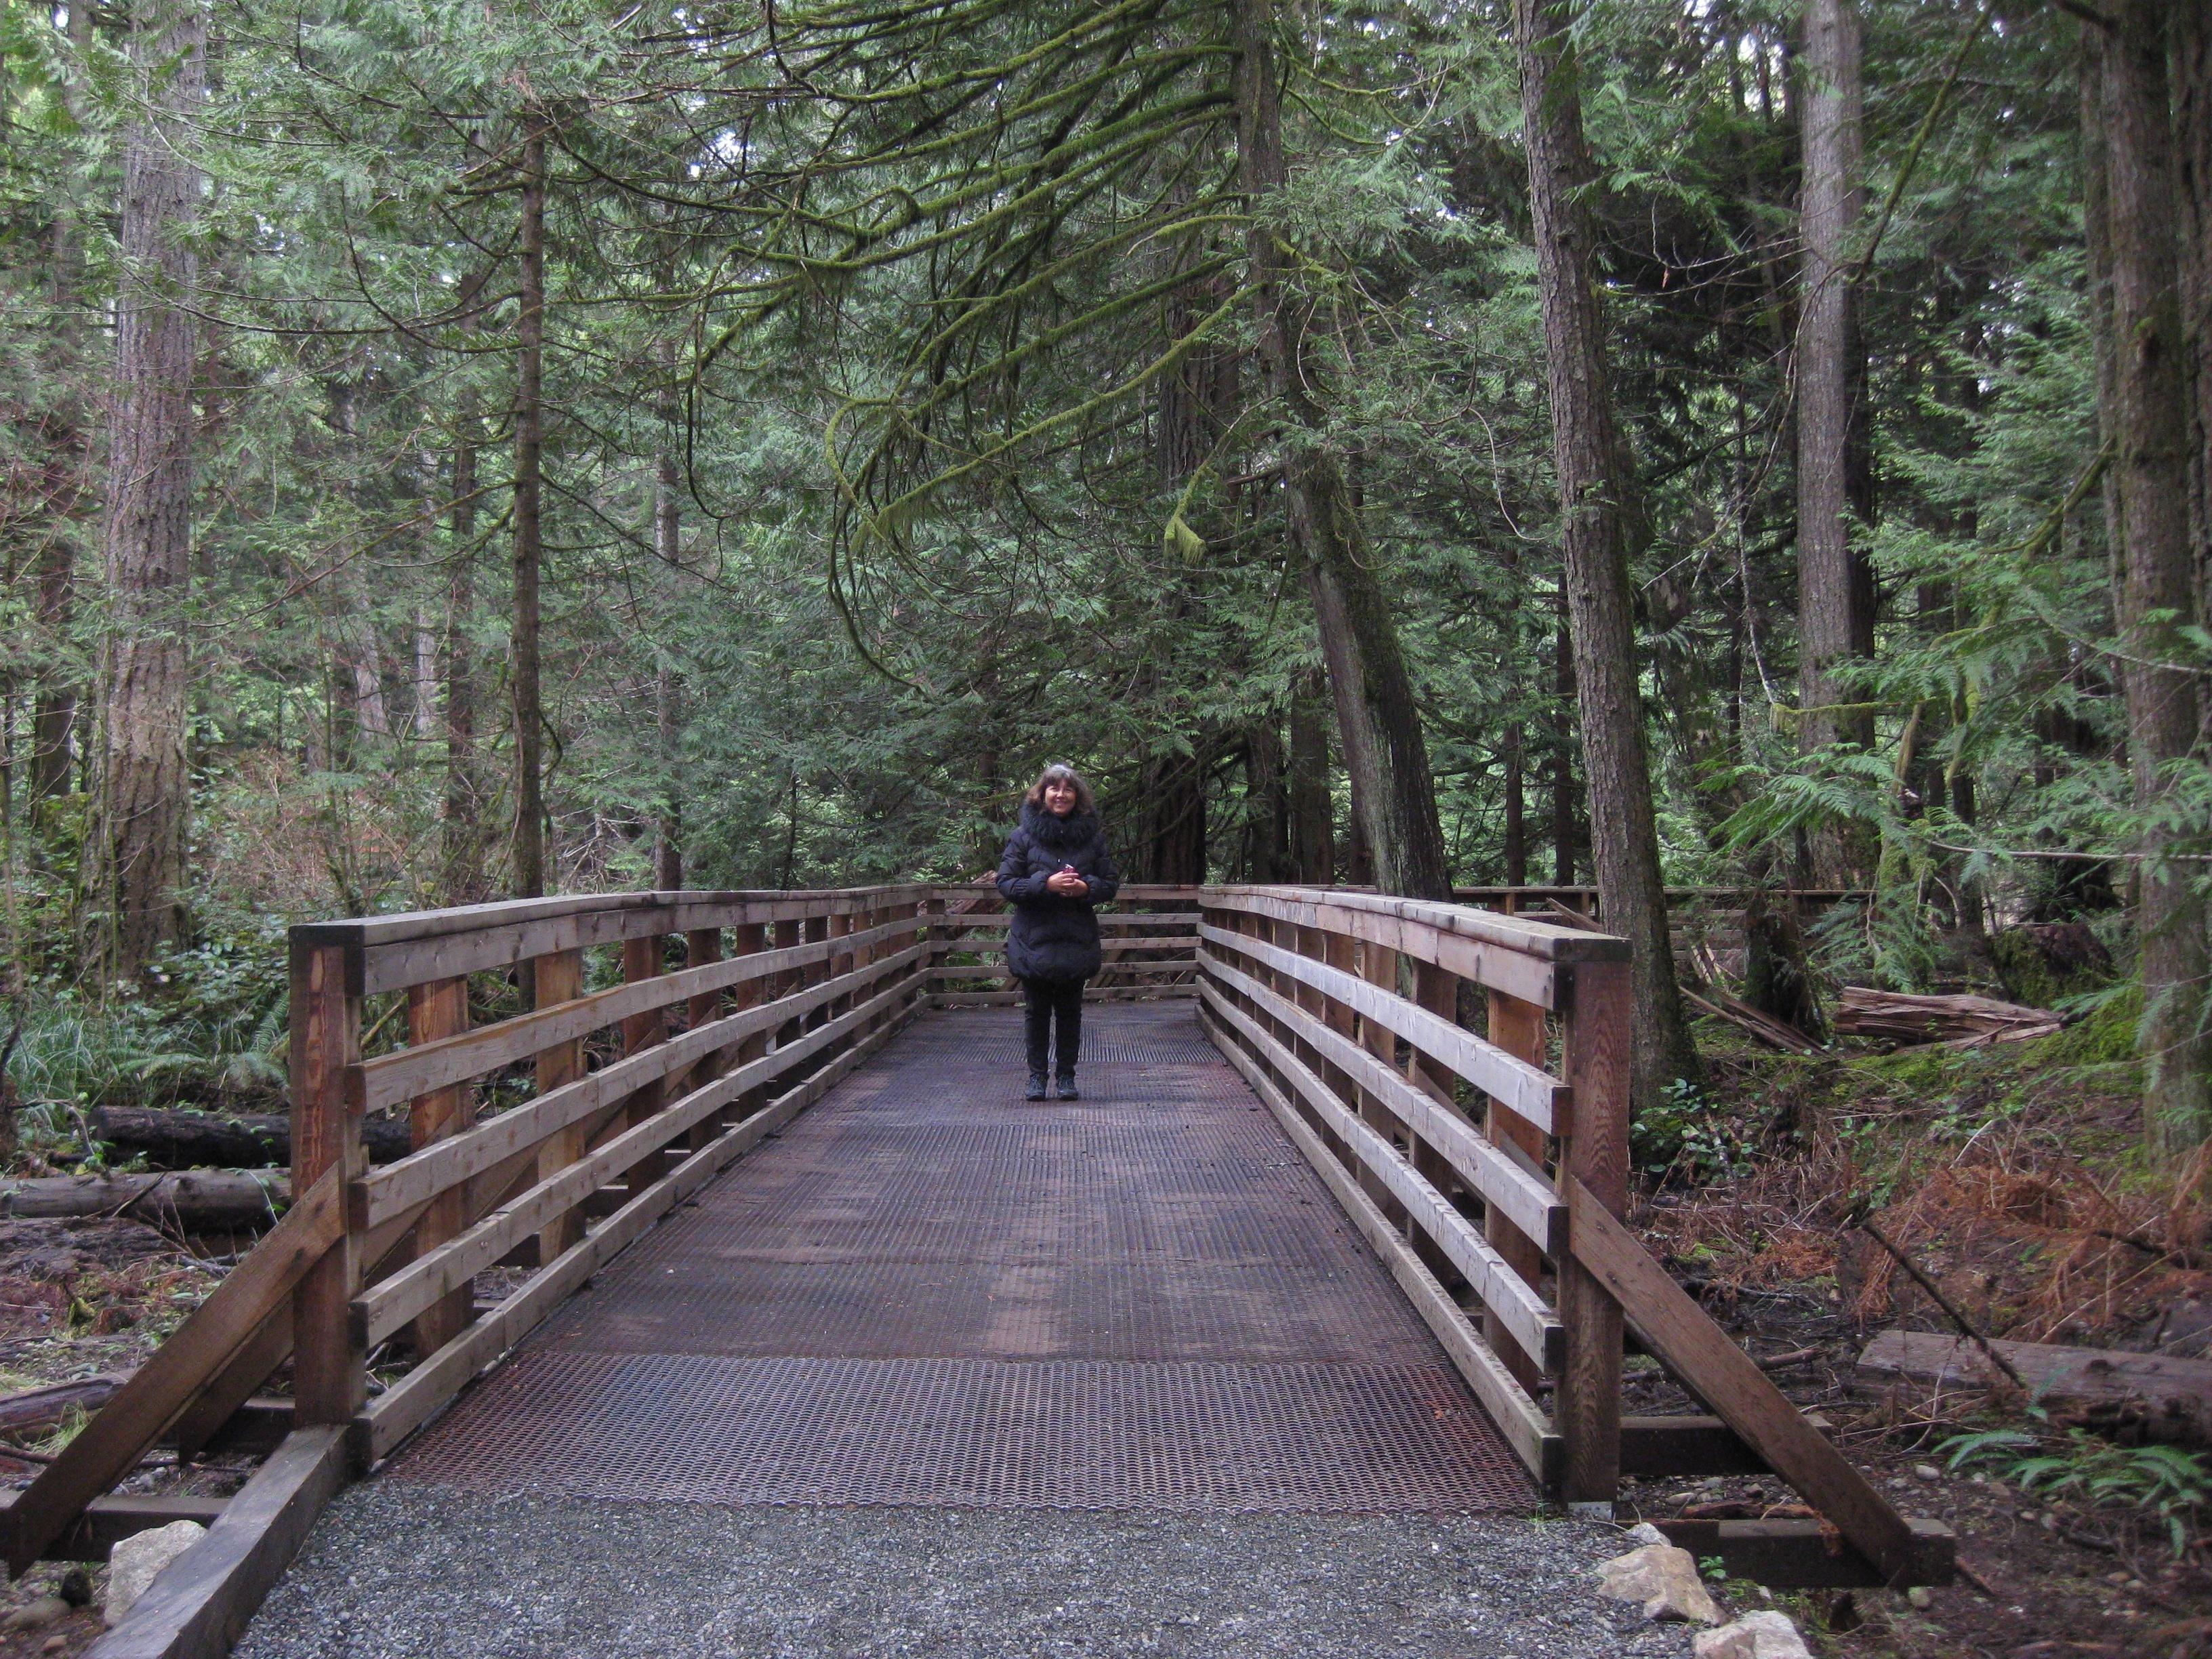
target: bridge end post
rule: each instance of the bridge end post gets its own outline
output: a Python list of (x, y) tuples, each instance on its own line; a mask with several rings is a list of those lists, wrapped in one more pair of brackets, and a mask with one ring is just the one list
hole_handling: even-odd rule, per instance
[[(1561, 1192), (1577, 1180), (1616, 1218), (1625, 1212), (1627, 1181), (1632, 1004), (1630, 963), (1626, 960), (1598, 960), (1565, 964), (1560, 976), (1563, 1074), (1572, 1092), (1572, 1118), (1558, 1168)], [(1564, 1450), (1559, 1498), (1572, 1511), (1611, 1515), (1619, 1488), (1624, 1319), (1621, 1306), (1570, 1249), (1559, 1261), (1557, 1302), (1566, 1343), (1554, 1401), (1554, 1421)]]
[[(365, 1169), (357, 1106), (349, 1091), (362, 1059), (362, 954), (356, 942), (333, 943), (295, 930), (289, 951), (289, 1068), (293, 1192), (295, 1201), (327, 1172), (337, 1168), (343, 1187)], [(366, 1354), (349, 1306), (361, 1279), (357, 1237), (349, 1204), (343, 1206), (338, 1239), (307, 1270), (293, 1293), (295, 1425), (349, 1425), (367, 1399)]]

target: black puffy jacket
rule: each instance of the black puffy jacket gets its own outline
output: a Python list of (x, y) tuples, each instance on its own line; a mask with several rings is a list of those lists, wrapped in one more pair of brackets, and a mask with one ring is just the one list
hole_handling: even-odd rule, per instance
[[(1019, 826), (1006, 842), (997, 877), (997, 889), (1014, 908), (1008, 937), (1009, 968), (1018, 979), (1086, 980), (1099, 972), (1103, 961), (1094, 906), (1114, 898), (1121, 883), (1095, 815), (1078, 811), (1063, 820), (1042, 807), (1024, 803)], [(1086, 881), (1090, 891), (1081, 898), (1064, 896), (1048, 890), (1048, 878), (1064, 866), (1072, 866)]]

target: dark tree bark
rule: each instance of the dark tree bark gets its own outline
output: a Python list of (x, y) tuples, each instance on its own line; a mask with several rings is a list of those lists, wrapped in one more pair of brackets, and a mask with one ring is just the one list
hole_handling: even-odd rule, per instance
[(512, 890), (515, 896), (540, 896), (545, 890), (544, 805), (543, 797), (543, 712), (541, 691), (540, 585), (543, 550), (541, 516), (544, 282), (545, 147), (543, 131), (533, 111), (523, 148), (519, 246), (520, 305), (517, 325), (518, 366), (514, 427), (513, 584), (513, 710), (515, 757), (515, 811), (513, 830)]
[(1330, 885), (1336, 880), (1334, 811), (1330, 782), (1325, 685), (1319, 672), (1308, 672), (1293, 678), (1290, 716), (1290, 757), (1287, 790), (1290, 855), (1297, 882), (1314, 885)]
[(444, 798), (441, 808), (441, 847), (447, 902), (456, 906), (479, 902), (489, 896), (479, 816), (482, 811), (476, 743), (476, 698), (471, 631), (475, 609), (477, 453), (474, 410), (465, 404), (460, 412), (452, 465), (451, 549), (443, 659), (443, 711), (447, 749)]
[[(665, 652), (656, 671), (656, 705), (659, 771), (655, 831), (654, 884), (661, 890), (679, 890), (684, 885), (683, 833), (678, 766), (683, 723), (683, 684)], [(681, 562), (681, 503), (676, 426), (678, 412), (672, 399), (662, 409), (663, 444), (657, 459), (653, 506), (653, 544), (665, 575), (673, 575)], [(672, 378), (675, 358), (672, 348), (662, 352), (663, 372)]]
[(2109, 287), (2109, 370), (2100, 415), (2114, 454), (2114, 602), (2136, 811), (2144, 817), (2137, 884), (2137, 923), (2145, 1006), (2138, 1039), (2147, 1067), (2144, 1113), (2152, 1149), (2173, 1157), (2212, 1135), (2212, 1037), (2204, 1030), (2207, 969), (2212, 968), (2204, 910), (2191, 889), (2188, 868), (2161, 862), (2181, 833), (2164, 820), (2174, 770), (2200, 745), (2200, 686), (2191, 671), (2179, 625), (2196, 615), (2195, 559), (2189, 531), (2190, 428), (2174, 204), (2177, 185), (2167, 73), (2167, 7), (2159, 0), (2106, 0), (2111, 30), (2084, 27), (2085, 73), (2103, 142), (2101, 192)]
[(2191, 537), (2199, 561), (2195, 574), (2200, 618), (2212, 623), (2212, 0), (2185, 0), (2170, 9), (2171, 51), (2180, 228), (2179, 267), (2191, 429), (2190, 448)]
[(1249, 240), (1259, 349), (1269, 396), (1283, 409), (1283, 468), (1291, 543), (1313, 603), (1338, 720), (1340, 744), (1382, 889), (1413, 896), (1449, 900), (1450, 887), (1435, 791), (1411, 678), (1337, 447), (1323, 434), (1326, 422), (1304, 348), (1307, 319), (1286, 283), (1285, 252), (1267, 216), (1288, 178), (1279, 107), (1273, 0), (1237, 0), (1236, 90), (1241, 179), (1255, 214)]
[(1641, 533), (1630, 460), (1615, 423), (1600, 309), (1590, 269), (1595, 239), (1585, 198), (1595, 173), (1583, 136), (1577, 64), (1565, 6), (1557, 0), (1515, 0), (1514, 11), (1546, 341), (1555, 465), (1560, 485), (1563, 561), (1590, 811), (1590, 840), (1606, 928), (1632, 943), (1634, 1004), (1640, 1014), (1633, 1035), (1631, 1087), (1638, 1107), (1656, 1103), (1670, 1080), (1699, 1076), (1698, 1059), (1684, 1017), (1672, 958), (1639, 690), (1629, 568), (1632, 541)]
[(91, 961), (117, 975), (136, 974), (158, 949), (181, 936), (190, 796), (187, 751), (188, 651), (185, 612), (190, 585), (193, 375), (198, 263), (190, 241), (200, 175), (182, 156), (203, 83), (204, 16), (193, 0), (149, 0), (132, 24), (131, 56), (154, 87), (148, 113), (126, 129), (118, 234), (123, 269), (116, 305), (116, 342), (104, 555), (109, 611), (104, 654), (99, 799), (88, 850)]
[(1260, 883), (1282, 883), (1297, 879), (1287, 850), (1287, 806), (1285, 787), (1285, 762), (1282, 737), (1272, 714), (1255, 722), (1248, 735), (1245, 751), (1247, 825), (1243, 865), (1247, 879)]
[[(1850, 545), (1851, 525), (1871, 517), (1871, 475), (1864, 417), (1865, 362), (1849, 274), (1865, 201), (1862, 179), (1863, 54), (1856, 0), (1807, 0), (1799, 79), (1802, 155), (1801, 225), (1804, 242), (1796, 399), (1801, 750), (1808, 752), (1838, 743), (1868, 750), (1875, 740), (1872, 712), (1838, 676), (1844, 664), (1872, 655), (1874, 588), (1870, 562)], [(1848, 885), (1864, 872), (1852, 838), (1840, 827), (1826, 827), (1810, 837), (1815, 882), (1828, 886)]]
[(1573, 759), (1575, 745), (1571, 711), (1577, 699), (1573, 651), (1569, 635), (1565, 582), (1557, 593), (1559, 615), (1554, 641), (1554, 672), (1550, 784), (1554, 884), (1563, 887), (1575, 885), (1578, 843)]

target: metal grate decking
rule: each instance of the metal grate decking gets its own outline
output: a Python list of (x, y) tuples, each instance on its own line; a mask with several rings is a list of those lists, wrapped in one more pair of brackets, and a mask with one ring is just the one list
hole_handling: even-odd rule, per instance
[(1022, 1103), (1018, 1012), (994, 1010), (929, 1016), (604, 1273), (531, 1341), (398, 1455), (392, 1475), (485, 1491), (739, 1504), (951, 1504), (1235, 1511), (1526, 1510), (1534, 1491), (1418, 1319), (1314, 1175), (1198, 1030), (1190, 1004), (1103, 1005), (1087, 1012), (1081, 1103)]

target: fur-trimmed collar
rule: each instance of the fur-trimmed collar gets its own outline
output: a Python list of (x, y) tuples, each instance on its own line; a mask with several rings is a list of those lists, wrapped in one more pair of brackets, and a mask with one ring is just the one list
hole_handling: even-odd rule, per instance
[(1022, 810), (1021, 824), (1040, 845), (1057, 851), (1079, 848), (1096, 837), (1099, 830), (1097, 815), (1079, 810), (1062, 819), (1041, 805), (1024, 802)]

